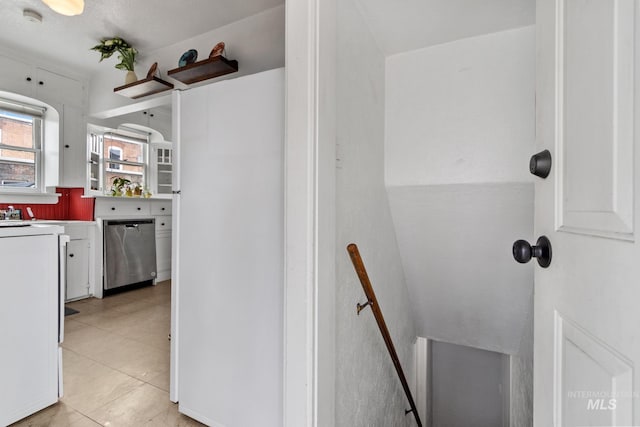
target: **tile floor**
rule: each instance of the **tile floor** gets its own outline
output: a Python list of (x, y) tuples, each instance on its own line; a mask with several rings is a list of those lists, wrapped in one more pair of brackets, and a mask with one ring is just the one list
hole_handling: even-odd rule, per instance
[(203, 425), (179, 413), (176, 405), (169, 401), (169, 370), (170, 348), (168, 337), (170, 329), (170, 297), (171, 283), (167, 281), (156, 285), (111, 296), (101, 300), (93, 298), (66, 304), (80, 312), (65, 318), (65, 339), (63, 345), (64, 397), (58, 403), (35, 414), (11, 426), (55, 427), (128, 426), (200, 426)]

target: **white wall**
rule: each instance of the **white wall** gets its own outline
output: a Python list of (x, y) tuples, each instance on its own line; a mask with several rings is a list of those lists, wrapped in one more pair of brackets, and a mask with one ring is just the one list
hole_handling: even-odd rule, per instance
[[(205, 59), (214, 45), (220, 41), (225, 41), (227, 50), (225, 57), (239, 61), (239, 71), (227, 77), (222, 77), (217, 80), (251, 74), (284, 66), (284, 32), (285, 28), (284, 17), (284, 5), (271, 9), (189, 39), (149, 52), (142, 52), (135, 67), (138, 78), (144, 78), (152, 63), (157, 61), (161, 78), (174, 83), (176, 89), (185, 88), (183, 84), (167, 76), (166, 71), (177, 67), (180, 56), (189, 49), (197, 49), (199, 60)], [(124, 85), (125, 73), (114, 68), (115, 60), (106, 60), (102, 71), (92, 77), (90, 87), (90, 96), (89, 113), (93, 116), (137, 102), (113, 93), (113, 88)], [(208, 84), (213, 81), (207, 81), (201, 84)]]
[(406, 370), (412, 366), (412, 341), (416, 338), (409, 307), (409, 299), (401, 265), (383, 179), (384, 163), (384, 58), (351, 0), (338, 1), (337, 135), (338, 147), (336, 198), (337, 209), (336, 302), (336, 426), (393, 426), (412, 425), (413, 418), (404, 414), (407, 402), (371, 311), (366, 309), (357, 317), (355, 306), (366, 299), (346, 251), (347, 244), (353, 242), (358, 245), (397, 350)]
[(533, 239), (533, 185), (528, 170), (528, 160), (534, 149), (534, 100), (535, 88), (534, 71), (535, 55), (533, 26), (518, 29), (467, 39), (388, 57), (386, 61), (386, 84), (385, 175), (396, 232), (413, 307), (418, 335), (510, 354), (517, 352), (530, 302), (533, 283), (533, 266), (516, 264), (511, 255), (511, 243), (520, 238)]
[(385, 169), (387, 186), (490, 182), (532, 182), (528, 170), (528, 160), (534, 145), (534, 75), (535, 67), (534, 26), (462, 40), (389, 57), (386, 62), (386, 116)]
[(507, 362), (508, 355), (440, 342), (434, 340), (431, 344), (431, 393), (432, 427), (507, 427), (508, 423), (503, 417), (503, 410), (508, 401), (509, 377), (505, 375), (503, 367)]
[(515, 355), (513, 360), (515, 396), (510, 410), (524, 427), (531, 423), (531, 345), (528, 336), (533, 285), (533, 265), (519, 265), (511, 257), (511, 244), (519, 238), (533, 240), (533, 186), (527, 163), (535, 148), (535, 32), (532, 26), (466, 39), (387, 57), (386, 63), (385, 156), (385, 177), (392, 213), (418, 334), (436, 339)]

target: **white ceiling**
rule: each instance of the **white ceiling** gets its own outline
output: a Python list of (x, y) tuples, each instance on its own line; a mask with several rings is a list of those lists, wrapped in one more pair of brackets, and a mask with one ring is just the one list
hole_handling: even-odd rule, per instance
[(369, 26), (379, 46), (385, 55), (391, 55), (465, 38), (535, 24), (535, 0), (402, 0), (398, 1), (382, 0), (355, 0), (360, 12)]
[[(62, 63), (90, 72), (98, 69), (99, 53), (90, 50), (101, 38), (119, 35), (139, 50), (141, 59), (145, 53), (187, 39), (282, 4), (285, 0), (250, 0), (234, 1), (212, 0), (85, 0), (85, 9), (83, 15), (72, 17), (62, 16), (52, 11), (40, 0), (3, 0), (0, 16), (0, 44), (15, 50), (27, 52), (28, 56), (39, 56), (51, 61)], [(33, 9), (43, 16), (43, 22), (39, 24), (26, 21), (23, 17), (23, 9)]]
[[(104, 37), (121, 36), (140, 51), (140, 59), (144, 59), (145, 53), (195, 36), (282, 4), (285, 0), (245, 0), (232, 2), (220, 0), (86, 0), (84, 13), (80, 16), (66, 17), (53, 12), (39, 0), (3, 0), (0, 22), (0, 45), (41, 57), (50, 61), (62, 62), (88, 72), (98, 70), (98, 53), (88, 50)], [(533, 24), (535, 17), (535, 2), (531, 0), (406, 0), (399, 2), (384, 0), (355, 0), (385, 55), (408, 51), (467, 37)], [(43, 22), (39, 24), (26, 21), (23, 17), (23, 9), (32, 9), (43, 15)]]

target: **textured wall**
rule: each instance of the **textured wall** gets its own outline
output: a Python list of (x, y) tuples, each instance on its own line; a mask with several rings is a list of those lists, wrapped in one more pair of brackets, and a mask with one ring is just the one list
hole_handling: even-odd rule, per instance
[(431, 349), (432, 395), (431, 400), (433, 415), (433, 427), (494, 427), (507, 426), (503, 421), (503, 408), (507, 405), (503, 393), (509, 390), (508, 372), (504, 372), (503, 367), (509, 356), (500, 353), (436, 341), (432, 341)]
[(392, 337), (405, 369), (412, 366), (412, 345), (415, 335), (409, 308), (409, 297), (405, 283), (383, 179), (384, 166), (384, 59), (351, 0), (338, 1), (337, 136), (337, 239), (336, 364), (336, 426), (413, 426), (413, 417), (403, 415), (408, 404), (370, 309), (356, 316), (355, 304), (364, 301), (364, 295), (345, 248), (350, 241), (358, 244)]
[(385, 178), (406, 280), (409, 289), (418, 335), (443, 341), (511, 354), (517, 353), (533, 285), (533, 266), (514, 263), (511, 253), (512, 242), (521, 238), (532, 238), (534, 190), (528, 168), (529, 157), (535, 151), (535, 32), (532, 26), (455, 41), (386, 58), (385, 115)]
[(531, 427), (533, 424), (533, 311), (531, 306), (524, 329), (518, 353), (511, 358), (511, 427)]
[(386, 181), (388, 186), (512, 182), (532, 182), (528, 167), (528, 161), (534, 147), (535, 135), (535, 35), (534, 26), (507, 31), (470, 38), (392, 56), (386, 59), (386, 126), (385, 155)]

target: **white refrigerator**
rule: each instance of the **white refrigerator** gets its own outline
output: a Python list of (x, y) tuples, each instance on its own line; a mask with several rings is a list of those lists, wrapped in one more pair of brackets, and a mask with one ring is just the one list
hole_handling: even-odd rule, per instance
[(174, 134), (175, 146), (174, 207), (174, 323), (172, 327), (172, 399), (179, 401), (179, 411), (210, 426), (238, 427), (253, 426), (282, 426), (283, 350), (283, 240), (284, 220), (283, 155), (284, 133), (284, 69), (276, 69), (174, 93)]

